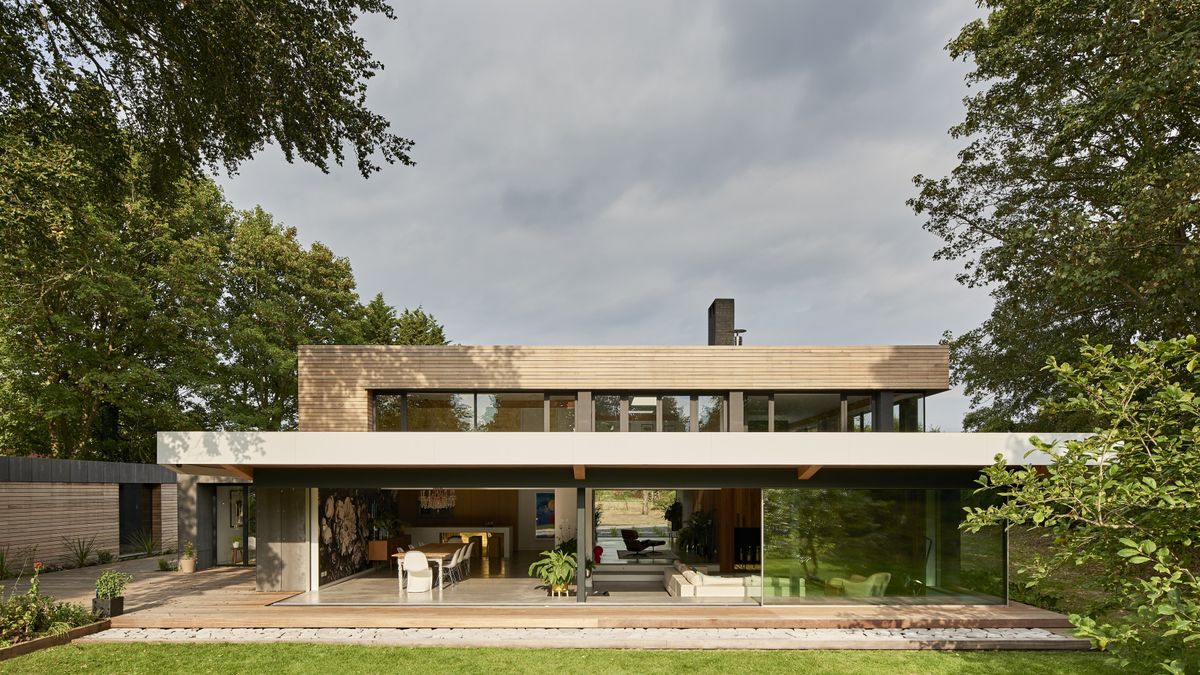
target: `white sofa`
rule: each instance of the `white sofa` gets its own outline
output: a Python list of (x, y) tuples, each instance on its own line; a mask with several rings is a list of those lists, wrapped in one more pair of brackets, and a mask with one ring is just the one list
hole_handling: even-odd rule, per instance
[(761, 576), (722, 576), (709, 574), (704, 571), (697, 571), (678, 562), (664, 573), (664, 586), (671, 597), (757, 597), (762, 593)]

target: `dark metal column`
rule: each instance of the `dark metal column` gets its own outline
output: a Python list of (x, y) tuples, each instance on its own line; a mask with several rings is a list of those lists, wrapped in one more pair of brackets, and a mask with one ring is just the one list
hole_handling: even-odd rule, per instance
[(588, 521), (587, 514), (586, 489), (579, 486), (576, 490), (576, 501), (577, 567), (576, 577), (577, 593), (577, 602), (585, 602), (587, 594), (587, 584), (586, 565), (588, 549), (587, 543), (590, 537), (585, 525)]

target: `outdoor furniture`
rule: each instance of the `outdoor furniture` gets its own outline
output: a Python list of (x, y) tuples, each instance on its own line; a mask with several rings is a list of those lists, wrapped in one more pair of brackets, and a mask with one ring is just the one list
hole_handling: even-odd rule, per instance
[(660, 545), (665, 545), (666, 541), (649, 539), (639, 540), (637, 529), (621, 529), (621, 535), (627, 551), (634, 555), (640, 556), (645, 554), (646, 549), (650, 549), (652, 554), (655, 553), (654, 548)]
[(830, 579), (827, 583), (827, 591), (831, 591), (831, 595), (841, 595), (847, 597), (882, 597), (885, 593), (891, 577), (891, 573), (879, 572), (864, 578), (858, 575), (853, 575), (848, 579), (838, 577)]
[[(432, 590), (433, 582), (432, 571), (424, 554), (418, 551), (409, 551), (402, 560), (402, 576), (407, 573), (408, 583), (406, 591), (419, 592), (427, 592)], [(402, 581), (400, 586), (404, 588)]]

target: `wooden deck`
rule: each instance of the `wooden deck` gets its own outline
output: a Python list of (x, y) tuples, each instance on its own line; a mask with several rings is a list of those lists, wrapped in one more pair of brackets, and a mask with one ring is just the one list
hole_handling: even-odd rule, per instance
[(255, 593), (253, 569), (211, 569), (192, 575), (163, 574), (130, 587), (126, 600), (127, 614), (113, 619), (113, 628), (207, 628), (228, 627), (261, 628), (442, 628), (465, 627), (490, 628), (523, 627), (574, 628), (757, 628), (1035, 627), (1057, 629), (1070, 626), (1063, 615), (1016, 603), (1005, 606), (918, 606), (896, 607), (844, 606), (742, 607), (708, 606), (630, 606), (570, 603), (554, 606), (523, 607), (449, 606), (392, 607), (318, 606), (268, 606), (292, 593)]

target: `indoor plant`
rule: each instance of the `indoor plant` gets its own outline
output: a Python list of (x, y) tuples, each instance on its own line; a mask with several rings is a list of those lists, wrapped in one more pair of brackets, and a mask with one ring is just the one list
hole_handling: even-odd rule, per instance
[(95, 585), (96, 589), (96, 596), (93, 600), (93, 612), (102, 617), (120, 616), (123, 612), (123, 594), (127, 585), (132, 579), (131, 575), (113, 570), (109, 570), (102, 573), (98, 578)]
[(575, 579), (577, 564), (575, 553), (566, 553), (556, 549), (542, 552), (539, 560), (531, 564), (528, 571), (529, 575), (540, 579), (545, 585), (550, 595), (568, 595), (568, 585)]
[(187, 541), (184, 545), (182, 551), (179, 561), (178, 570), (183, 573), (195, 573), (196, 562), (194, 545), (191, 541)]

